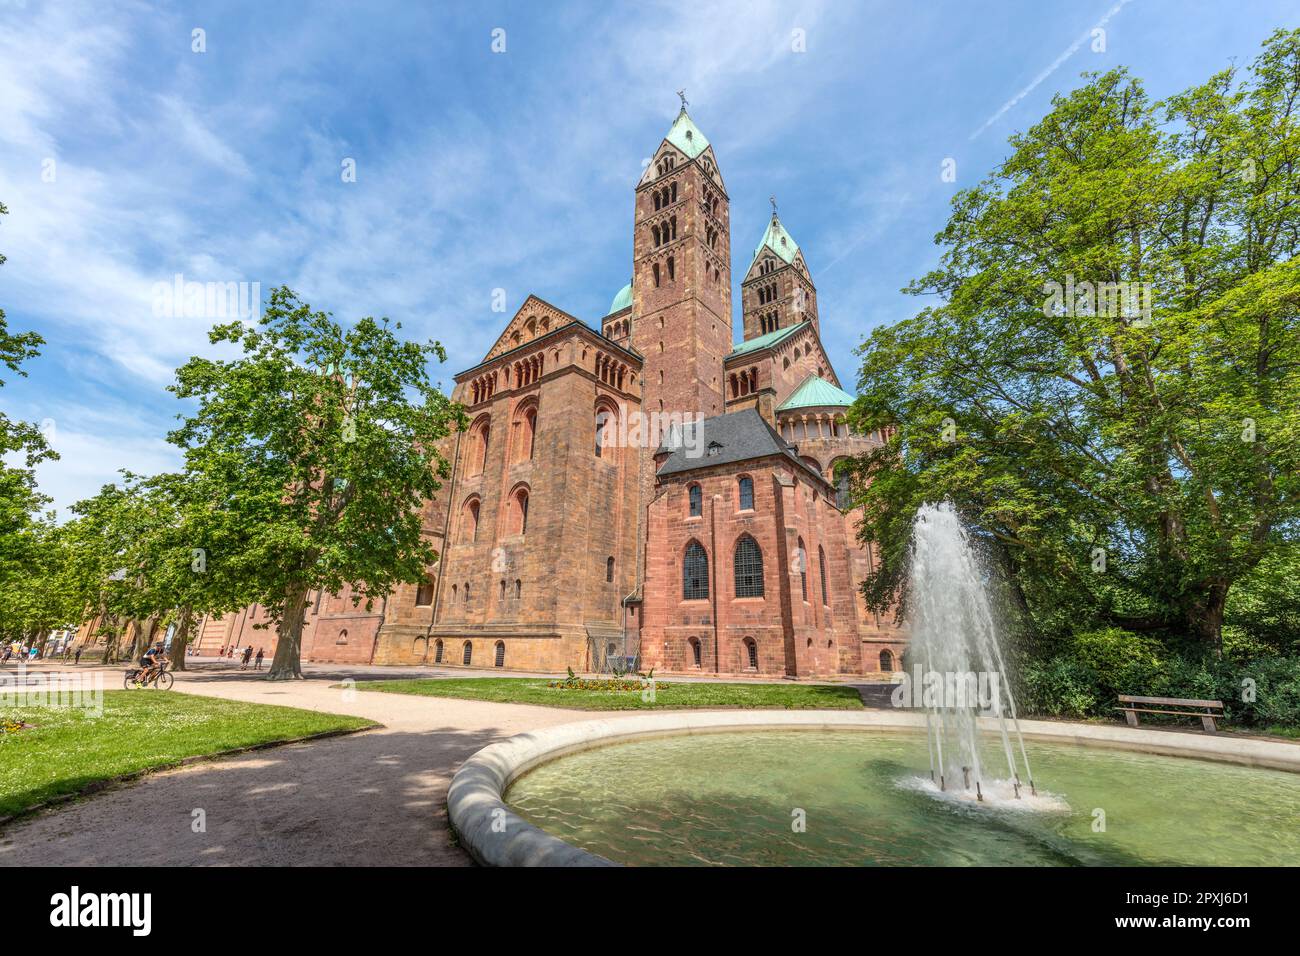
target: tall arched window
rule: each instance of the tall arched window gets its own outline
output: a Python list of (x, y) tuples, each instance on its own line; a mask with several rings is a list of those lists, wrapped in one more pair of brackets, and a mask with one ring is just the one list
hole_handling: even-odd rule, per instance
[(829, 606), (826, 562), (824, 549), (819, 545), (819, 570), (821, 586), (821, 594), (823, 605)]
[(513, 462), (517, 463), (531, 460), (534, 455), (536, 420), (537, 408), (531, 402), (519, 410), (514, 421), (511, 456)]
[(686, 549), (683, 562), (683, 600), (707, 599), (709, 595), (709, 578), (707, 553), (701, 544), (691, 540)]
[(763, 565), (762, 552), (756, 541), (750, 535), (744, 535), (737, 541), (734, 559), (735, 597), (764, 597)]
[(696, 517), (702, 515), (702, 488), (697, 484), (693, 484), (688, 488), (689, 502), (689, 517)]
[(526, 535), (528, 521), (529, 499), (529, 490), (525, 485), (515, 491), (511, 499), (512, 534)]
[(599, 458), (606, 457), (606, 447), (613, 448), (610, 443), (612, 426), (615, 421), (615, 414), (607, 407), (601, 406), (596, 409), (595, 416), (595, 457)]
[(499, 668), (504, 666), (505, 654), (506, 649), (503, 641), (498, 640), (495, 644), (494, 666)]
[(470, 666), (472, 659), (472, 642), (467, 640), (463, 644), (462, 664), (466, 666)]
[(614, 576), (615, 560), (612, 556), (607, 558), (606, 565), (606, 582), (611, 584), (614, 580)]
[(739, 510), (752, 510), (754, 507), (754, 495), (752, 478), (743, 475), (738, 482)]
[(746, 637), (743, 641), (746, 657), (747, 668), (753, 670), (758, 670), (758, 657), (756, 643), (753, 638)]
[(881, 651), (879, 657), (879, 663), (881, 672), (892, 672), (894, 668), (894, 661), (892, 652), (888, 649)]
[(484, 471), (490, 442), (490, 424), (489, 419), (485, 416), (477, 422), (473, 428), (469, 445), (467, 464), (469, 478), (478, 475)]
[(466, 501), (463, 508), (461, 541), (466, 543), (473, 542), (476, 538), (480, 512), (480, 503), (478, 497), (472, 497)]
[(797, 568), (800, 574), (802, 600), (808, 602), (808, 563), (806, 550), (804, 544), (803, 539), (799, 537), (797, 546), (796, 557)]
[(701, 667), (702, 659), (701, 641), (697, 638), (691, 637), (688, 642), (691, 652), (691, 663), (693, 667), (697, 668)]
[(435, 663), (439, 664), (443, 662), (444, 648), (444, 643), (442, 639), (437, 639), (435, 642)]
[(417, 590), (416, 603), (416, 607), (430, 606), (432, 603), (434, 587), (434, 583), (430, 578), (420, 583)]

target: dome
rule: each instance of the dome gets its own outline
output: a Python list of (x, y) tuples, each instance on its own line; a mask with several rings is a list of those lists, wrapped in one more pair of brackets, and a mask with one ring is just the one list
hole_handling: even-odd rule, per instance
[(632, 305), (632, 289), (631, 282), (622, 288), (614, 298), (609, 309), (607, 314), (612, 314), (624, 310)]

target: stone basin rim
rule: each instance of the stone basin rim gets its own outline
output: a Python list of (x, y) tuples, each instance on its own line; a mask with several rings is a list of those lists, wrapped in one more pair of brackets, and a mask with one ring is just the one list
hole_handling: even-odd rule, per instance
[[(518, 734), (477, 751), (455, 772), (447, 797), (449, 821), (462, 846), (479, 864), (491, 866), (614, 866), (613, 861), (581, 849), (525, 821), (506, 804), (503, 796), (513, 782), (537, 766), (582, 751), (638, 739), (695, 734), (771, 730), (919, 731), (924, 727), (924, 715), (913, 711), (791, 711), (671, 711), (581, 721)], [(1019, 721), (1024, 738), (1158, 755), (1193, 758), (1300, 773), (1300, 743), (1110, 725), (1034, 720)], [(996, 720), (982, 717), (981, 730), (995, 730)]]

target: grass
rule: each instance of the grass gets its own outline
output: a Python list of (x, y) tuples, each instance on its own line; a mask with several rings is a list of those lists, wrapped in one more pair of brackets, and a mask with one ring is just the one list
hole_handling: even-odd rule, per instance
[(115, 778), (175, 765), (187, 758), (293, 740), (324, 733), (362, 729), (375, 724), (360, 718), (170, 692), (142, 689), (103, 692), (103, 714), (98, 717), (84, 709), (0, 706), (0, 726), (11, 721), (27, 722), (31, 727), (0, 735), (0, 819), (61, 797), (90, 791)]
[(783, 709), (863, 709), (859, 693), (853, 687), (830, 685), (673, 682), (657, 685), (653, 702), (643, 700), (640, 691), (597, 691), (550, 687), (546, 678), (449, 678), (444, 679), (394, 680), (357, 682), (357, 688), (369, 691), (538, 705), (585, 710), (645, 710), (711, 708)]

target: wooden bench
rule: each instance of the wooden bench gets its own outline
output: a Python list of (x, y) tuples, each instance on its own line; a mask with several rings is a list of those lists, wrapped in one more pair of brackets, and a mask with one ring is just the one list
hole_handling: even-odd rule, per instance
[(1127, 725), (1134, 727), (1139, 726), (1138, 713), (1146, 713), (1196, 717), (1200, 718), (1205, 733), (1217, 733), (1215, 719), (1223, 717), (1224, 704), (1218, 701), (1122, 695), (1117, 695), (1120, 705), (1114, 709), (1125, 711)]

